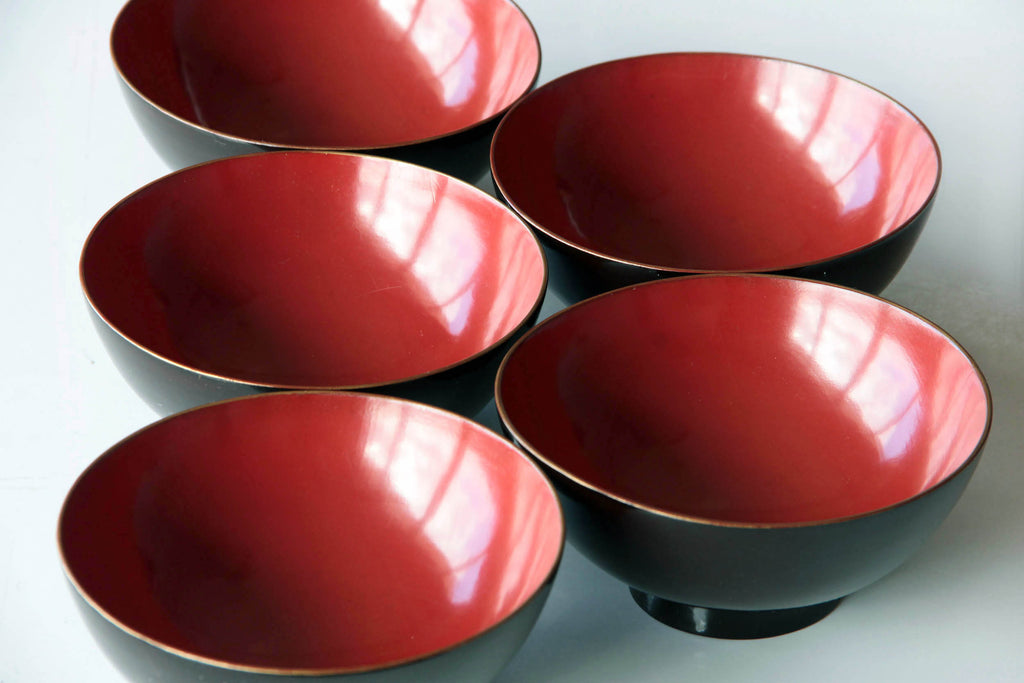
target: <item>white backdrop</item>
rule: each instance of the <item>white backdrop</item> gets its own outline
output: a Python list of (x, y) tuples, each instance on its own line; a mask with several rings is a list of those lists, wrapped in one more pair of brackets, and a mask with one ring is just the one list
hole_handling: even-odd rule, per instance
[[(788, 58), (828, 68), (871, 84), (901, 101), (928, 124), (943, 150), (943, 177), (931, 219), (911, 259), (884, 295), (932, 319), (966, 346), (987, 374), (995, 400), (995, 424), (978, 472), (952, 516), (924, 549), (894, 575), (846, 600), (833, 615), (807, 630), (763, 641), (731, 642), (689, 636), (655, 623), (634, 605), (625, 587), (610, 579), (569, 548), (549, 603), (529, 641), (498, 680), (564, 683), (714, 681), (1024, 681), (1024, 459), (1024, 219), (1024, 5), (1015, 0), (963, 2), (868, 0), (829, 3), (813, 0), (682, 2), (675, 0), (521, 0), (541, 36), (543, 60), (540, 83), (593, 62), (651, 52), (686, 50), (736, 51)], [(168, 171), (141, 136), (122, 101), (108, 53), (108, 32), (121, 0), (4, 0), (0, 5), (0, 122), (6, 132), (0, 147), (0, 238), (7, 261), (0, 270), (6, 323), (0, 341), (4, 365), (0, 404), (0, 683), (120, 680), (89, 638), (65, 586), (55, 545), (55, 523), (63, 496), (79, 472), (105, 448), (156, 418), (117, 375), (89, 324), (77, 277), (78, 252), (89, 229), (113, 202)]]

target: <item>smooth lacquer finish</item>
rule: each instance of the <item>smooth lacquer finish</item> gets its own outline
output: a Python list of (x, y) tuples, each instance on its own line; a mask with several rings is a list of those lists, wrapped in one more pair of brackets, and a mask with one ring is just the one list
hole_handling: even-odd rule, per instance
[[(939, 181), (940, 161), (937, 145), (924, 124), (897, 102), (865, 85), (826, 70), (781, 60), (733, 54), (676, 53), (630, 58), (588, 67), (541, 86), (511, 110), (497, 131), (492, 148), (492, 170), (498, 190), (521, 215), (562, 249), (624, 265), (671, 273), (734, 271), (788, 271), (859, 252), (907, 228), (928, 208)], [(830, 279), (822, 268), (819, 279)]]
[[(832, 610), (836, 600), (884, 576), (917, 548), (948, 513), (972, 473), (989, 429), (992, 408), (983, 376), (963, 349), (931, 323), (884, 300), (834, 285), (774, 276), (719, 275), (677, 278), (615, 291), (567, 309), (535, 327), (510, 351), (499, 372), (496, 396), (500, 415), (509, 434), (543, 465), (565, 497), (572, 538), (596, 562), (633, 587), (637, 602), (661, 620), (701, 633), (694, 624), (722, 625), (726, 637), (761, 637), (812, 623)], [(739, 611), (696, 618), (693, 608)]]
[(985, 390), (974, 366), (958, 347), (919, 318), (886, 302), (844, 290), (795, 281), (739, 278), (722, 280), (704, 279), (688, 284), (641, 288), (573, 310), (534, 333), (511, 354), (502, 372), (501, 403), (517, 433), (555, 466), (615, 496), (677, 514), (743, 524), (815, 522), (865, 513), (909, 499), (948, 477), (970, 456), (986, 424)]
[(539, 70), (539, 44), (532, 26), (516, 5), (506, 0), (303, 0), (285, 3), (243, 0), (132, 0), (123, 8), (112, 30), (111, 45), (114, 62), (129, 89), (167, 116), (223, 138), (222, 142), (242, 141), (269, 147), (357, 150), (398, 148), (467, 131), (500, 115), (533, 85)]
[(250, 388), (382, 388), (456, 369), (486, 354), (500, 355), (500, 347), (535, 315), (543, 296), (546, 273), (542, 252), (533, 235), (510, 211), (478, 189), (426, 169), (374, 157), (308, 152), (291, 152), (238, 157), (195, 167), (163, 178), (126, 198), (101, 219), (84, 245), (81, 262), (82, 283), (89, 302), (102, 321), (143, 353), (188, 372)]
[(123, 632), (193, 664), (278, 674), (341, 674), (382, 669), (452, 650), (500, 626), (551, 583), (561, 554), (563, 535), (557, 496), (540, 472), (509, 443), (466, 419), (416, 403), (362, 394), (280, 393), (230, 401), (182, 413), (144, 429), (112, 448), (87, 469), (68, 494), (59, 523), (60, 548), (68, 577), (89, 606)]

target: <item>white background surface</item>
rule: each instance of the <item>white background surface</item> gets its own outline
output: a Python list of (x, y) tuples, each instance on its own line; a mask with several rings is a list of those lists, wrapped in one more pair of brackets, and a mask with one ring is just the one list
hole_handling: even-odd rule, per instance
[[(928, 124), (943, 150), (943, 176), (932, 216), (911, 259), (884, 295), (928, 317), (955, 336), (979, 362), (993, 389), (996, 417), (986, 453), (960, 504), (930, 543), (894, 575), (844, 601), (833, 615), (805, 631), (762, 641), (728, 642), (685, 635), (656, 623), (634, 605), (627, 590), (568, 548), (554, 591), (536, 629), (499, 681), (597, 682), (608, 681), (1024, 681), (1024, 350), (1024, 5), (1016, 0), (963, 2), (864, 0), (840, 2), (805, 1), (521, 0), (539, 32), (544, 57), (539, 83), (596, 61), (651, 52), (683, 50), (737, 51), (789, 58), (836, 70), (881, 89), (905, 104)], [(89, 229), (113, 202), (169, 171), (141, 137), (118, 91), (106, 40), (121, 0), (0, 0), (0, 231), (3, 251), (0, 409), (0, 682), (117, 681), (119, 676), (94, 646), (71, 601), (55, 548), (55, 524), (61, 501), (77, 474), (102, 451), (156, 417), (126, 386), (106, 356), (87, 318), (77, 276), (78, 253)]]

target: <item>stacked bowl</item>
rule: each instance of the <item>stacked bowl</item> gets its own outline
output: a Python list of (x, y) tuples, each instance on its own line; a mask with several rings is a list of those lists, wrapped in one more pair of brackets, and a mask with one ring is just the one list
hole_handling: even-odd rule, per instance
[[(604, 570), (628, 585), (638, 605), (659, 621), (694, 634), (740, 639), (779, 635), (810, 625), (906, 560), (949, 514), (978, 464), (993, 412), (985, 379), (966, 351), (933, 323), (878, 296), (907, 260), (930, 212), (942, 171), (938, 146), (922, 122), (893, 98), (834, 72), (780, 59), (724, 53), (661, 53), (593, 65), (533, 89), (539, 73), (539, 43), (529, 20), (508, 0), (306, 2), (284, 6), (228, 0), (130, 0), (114, 23), (110, 45), (129, 105), (149, 141), (175, 170), (118, 202), (95, 226), (82, 249), (81, 282), (96, 329), (125, 380), (164, 418), (101, 454), (70, 489), (59, 522), (59, 547), (76, 600), (102, 648), (132, 680), (297, 680), (317, 676), (374, 681), (491, 680), (523, 643), (550, 593), (566, 538)], [(493, 399), (503, 436), (480, 426)], [(474, 186), (489, 169), (497, 200)], [(548, 293), (548, 309), (566, 308), (537, 324)]]

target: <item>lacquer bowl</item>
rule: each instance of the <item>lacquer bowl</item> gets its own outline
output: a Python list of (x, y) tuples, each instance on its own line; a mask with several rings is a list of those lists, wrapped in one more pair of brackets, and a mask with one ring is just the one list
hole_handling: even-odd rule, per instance
[(487, 173), (487, 149), (499, 116), (535, 84), (541, 62), (538, 38), (526, 15), (509, 0), (179, 0), (129, 0), (117, 17), (111, 33), (111, 54), (130, 108), (147, 139), (168, 164), (175, 169), (216, 158), (272, 149), (367, 151), (427, 165), (474, 182)]
[(87, 468), (68, 493), (59, 520), (59, 550), (77, 603), (102, 649), (132, 681), (309, 681), (311, 676), (373, 682), (490, 681), (523, 643), (541, 611), (560, 561), (565, 531), (556, 494), (538, 468), (509, 442), (467, 419), (422, 404), (367, 394), (296, 392), (241, 398), (187, 411), (145, 428), (112, 447)]
[(881, 292), (905, 262), (925, 224), (940, 178), (940, 153), (926, 126), (903, 106), (871, 87), (826, 70), (782, 60), (735, 54), (677, 53), (634, 57), (591, 66), (556, 79), (533, 91), (509, 111), (495, 133), (491, 153), (492, 176), (498, 192), (540, 235), (551, 253), (553, 287), (571, 302), (621, 286), (659, 278), (697, 273), (740, 272), (781, 273), (837, 283), (874, 293)]
[(371, 156), (312, 152), (275, 152), (219, 160), (173, 173), (131, 194), (102, 217), (85, 242), (80, 263), (81, 282), (97, 329), (123, 377), (157, 412), (164, 415), (209, 402), (268, 390), (357, 389), (421, 400), (472, 416), (491, 399), (496, 368), (512, 340), (536, 319), (546, 288), (546, 268), (542, 250), (532, 232), (500, 202), (466, 183), (419, 166)]
[(545, 320), (513, 346), (499, 372), (496, 387), (498, 413), (510, 436), (541, 464), (562, 496), (571, 542), (600, 567), (629, 586), (637, 603), (655, 618), (689, 632), (732, 639), (774, 636), (806, 626), (828, 615), (844, 597), (886, 576), (915, 552), (948, 515), (976, 469), (991, 421), (991, 400), (984, 377), (967, 353), (949, 336), (919, 316), (879, 298), (839, 286), (772, 275), (695, 275), (636, 285), (587, 300)]

